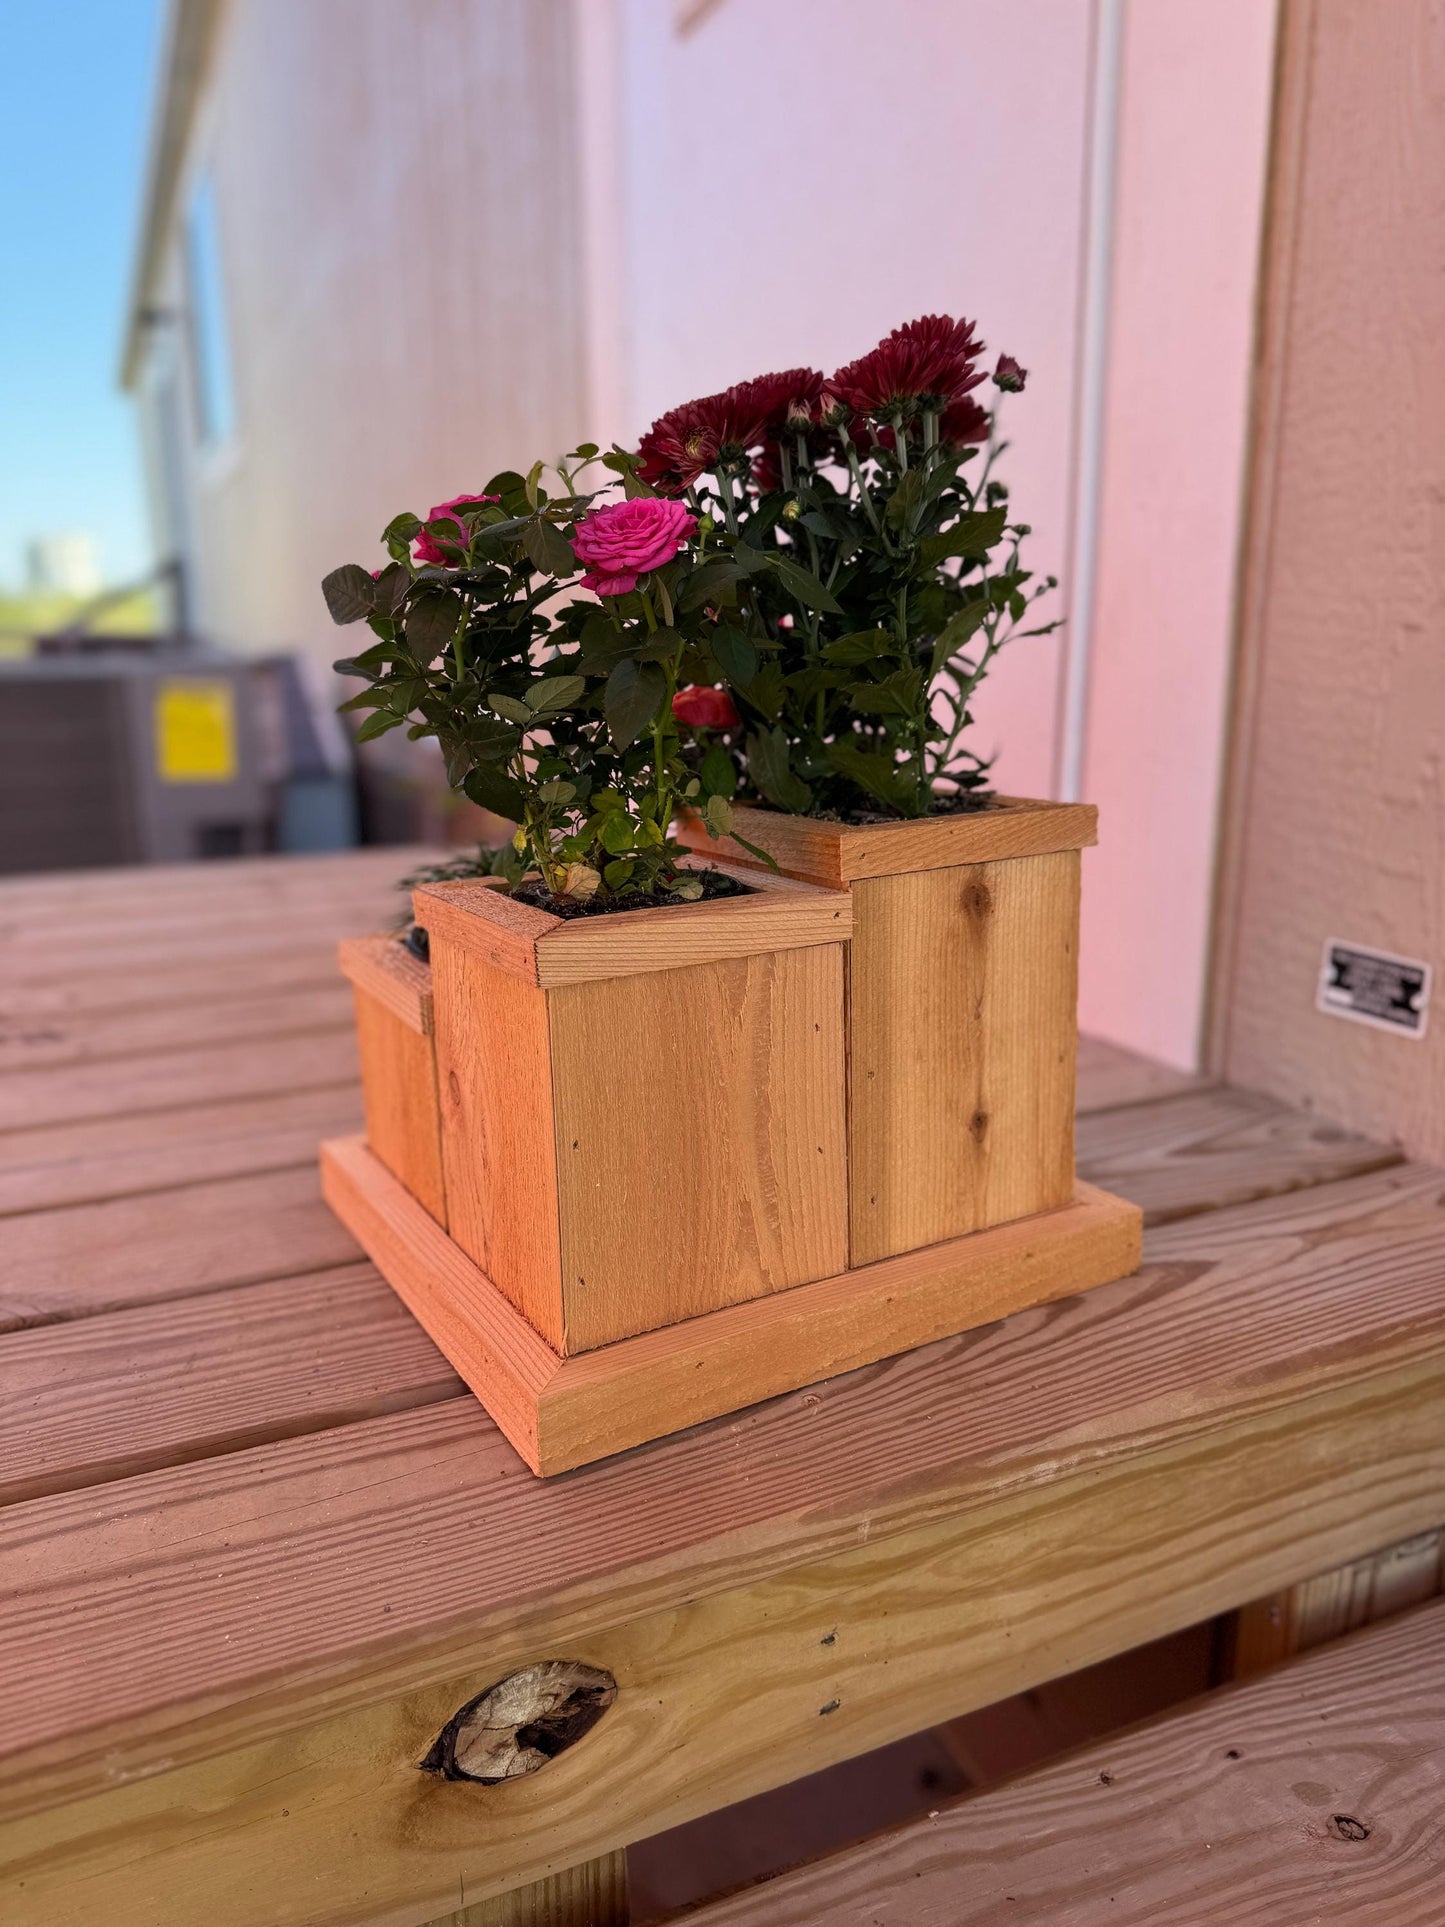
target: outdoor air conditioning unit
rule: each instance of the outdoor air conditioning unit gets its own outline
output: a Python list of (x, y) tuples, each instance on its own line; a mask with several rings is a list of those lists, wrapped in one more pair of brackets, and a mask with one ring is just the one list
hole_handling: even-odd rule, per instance
[[(299, 686), (290, 660), (243, 661), (191, 648), (128, 653), (120, 649), (49, 655), (0, 664), (0, 873), (237, 855), (299, 845), (286, 833), (285, 820), (298, 777), (306, 780), (305, 756), (297, 754)], [(342, 825), (330, 845), (355, 840)]]

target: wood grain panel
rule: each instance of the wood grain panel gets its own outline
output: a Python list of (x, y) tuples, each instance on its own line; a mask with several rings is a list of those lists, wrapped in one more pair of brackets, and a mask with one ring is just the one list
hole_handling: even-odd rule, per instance
[(384, 1004), (358, 985), (354, 992), (357, 1045), (361, 1063), (367, 1139), (374, 1152), (439, 1224), (446, 1225), (447, 1217), (434, 1046), (433, 1038), (397, 1015), (392, 1005)]
[(9, 1218), (0, 1241), (0, 1329), (52, 1322), (350, 1263), (360, 1255), (356, 1242), (321, 1201), (318, 1173), (309, 1161), (300, 1168), (212, 1182)]
[(433, 1920), (428, 1927), (628, 1927), (629, 1915), (626, 1851), (618, 1850), (541, 1880)]
[[(509, 968), (494, 967), (480, 953), (455, 943), (437, 927), (432, 933), (437, 1082), (441, 1111), (442, 1150), (449, 1229), (456, 1242), (557, 1352), (564, 1348), (564, 1329), (551, 1066), (546, 994)], [(492, 929), (476, 917), (460, 920)]]
[(1028, 1927), (1188, 1927), (1206, 1920), (1267, 1927), (1298, 1921), (1350, 1923), (1350, 1927), (1433, 1927), (1440, 1917), (1440, 1874), (1434, 1846), (1442, 1791), (1440, 1759), (1445, 1743), (1445, 1609), (1436, 1608), (1357, 1638), (1267, 1681), (1225, 1691), (903, 1828), (689, 1914), (693, 1927), (993, 1927), (1003, 1919)]
[(1079, 857), (1073, 852), (869, 879), (855, 884), (850, 1079), (851, 1258), (855, 1265), (1035, 1212), (1059, 1207), (1073, 1190)]
[(843, 947), (831, 943), (571, 985), (548, 993), (565, 1309), (565, 1350), (576, 1352), (841, 1271), (848, 1262)]
[[(1271, 1441), (1304, 1424), (1307, 1454), (1281, 1474), (1306, 1480), (1248, 1540), (1265, 1564), (1233, 1565), (1219, 1610), (1438, 1523), (1440, 1414), (1422, 1459), (1391, 1375), (1419, 1370), (1439, 1398), (1445, 1323), (1445, 1174), (1410, 1166), (1168, 1225), (1152, 1233), (1142, 1273), (551, 1482), (535, 1481), (470, 1398), (129, 1481), (102, 1507), (84, 1493), (37, 1500), (0, 1518), (0, 1643), (7, 1655), (7, 1717), (0, 1735), (0, 1799), (9, 1811), (102, 1790), (121, 1776), (246, 1744), (485, 1663), (571, 1650), (589, 1629), (754, 1583), (846, 1550), (1025, 1495), (1194, 1444), (1207, 1453), (1242, 1425), (1241, 1462), (1229, 1465), (1199, 1557), (1215, 1573), (1279, 1453)], [(1336, 1435), (1352, 1462), (1339, 1511), (1305, 1503), (1316, 1446)], [(1165, 1631), (1145, 1610), (1125, 1624), (1111, 1603), (1093, 1624), (1109, 1651)], [(1098, 1523), (1097, 1557), (1147, 1529), (1125, 1501)], [(134, 1574), (147, 1573), (145, 1614), (135, 1612)], [(1066, 1610), (1082, 1623), (1077, 1572)], [(103, 1673), (103, 1698), (83, 1689)]]
[[(1445, 937), (1445, 393), (1438, 345), (1445, 328), (1445, 286), (1435, 268), (1445, 249), (1445, 21), (1437, 0), (1399, 0), (1385, 7), (1293, 0), (1284, 8), (1263, 279), (1255, 417), (1240, 599), (1240, 654), (1224, 843), (1211, 1062), (1223, 1075), (1381, 1138), (1399, 1138), (1411, 1154), (1445, 1161), (1445, 1025), (1438, 1019)], [(1419, 1043), (1317, 1012), (1313, 993), (1326, 939), (1339, 938), (1434, 964), (1437, 1015)], [(1357, 422), (1336, 406), (1339, 368), (1389, 368), (1380, 400)]]

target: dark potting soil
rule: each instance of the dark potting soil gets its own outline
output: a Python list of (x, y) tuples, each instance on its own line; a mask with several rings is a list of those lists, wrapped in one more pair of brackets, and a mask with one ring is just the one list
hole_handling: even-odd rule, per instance
[[(849, 827), (871, 827), (875, 825), (905, 822), (926, 822), (955, 816), (981, 813), (997, 806), (997, 792), (964, 792), (942, 799), (923, 817), (905, 817), (879, 810), (858, 809), (844, 812), (837, 811), (823, 813), (810, 820), (840, 824)], [(769, 805), (752, 805), (767, 809)]]
[(666, 891), (632, 894), (618, 898), (579, 900), (555, 896), (539, 883), (529, 883), (518, 886), (511, 893), (513, 900), (535, 907), (562, 919), (617, 914), (648, 908), (685, 907), (688, 902), (708, 901), (754, 893), (751, 887), (719, 871), (700, 870), (691, 872), (703, 885), (702, 898), (680, 899)]

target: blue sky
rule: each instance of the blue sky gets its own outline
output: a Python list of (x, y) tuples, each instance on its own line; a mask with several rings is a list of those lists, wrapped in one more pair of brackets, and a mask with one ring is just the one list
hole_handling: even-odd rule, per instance
[(0, 0), (0, 336), (0, 589), (20, 584), (24, 542), (33, 535), (87, 530), (95, 537), (102, 574), (116, 582), (145, 570), (150, 560), (132, 409), (116, 386), (122, 320), (137, 223), (162, 0)]

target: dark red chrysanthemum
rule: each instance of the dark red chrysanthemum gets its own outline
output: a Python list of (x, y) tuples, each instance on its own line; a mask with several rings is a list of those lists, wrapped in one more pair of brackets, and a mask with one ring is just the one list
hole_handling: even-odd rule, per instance
[(986, 378), (975, 362), (984, 345), (974, 336), (974, 323), (937, 315), (922, 317), (895, 330), (866, 355), (843, 367), (832, 378), (829, 386), (853, 412), (880, 418), (901, 414), (906, 420), (924, 409), (944, 410)]
[(940, 417), (938, 429), (940, 442), (960, 447), (986, 442), (990, 436), (991, 416), (972, 396), (966, 396), (949, 406)]
[(644, 481), (663, 490), (680, 491), (691, 485), (705, 471), (715, 465), (719, 457), (720, 445), (709, 407), (718, 397), (710, 397), (676, 407), (657, 419), (641, 439), (639, 446), (639, 474)]
[(721, 460), (734, 460), (756, 450), (782, 431), (793, 409), (812, 410), (822, 389), (822, 375), (813, 370), (796, 369), (745, 380), (715, 394), (694, 400), (659, 417), (639, 443), (640, 476), (655, 487), (684, 489)]

